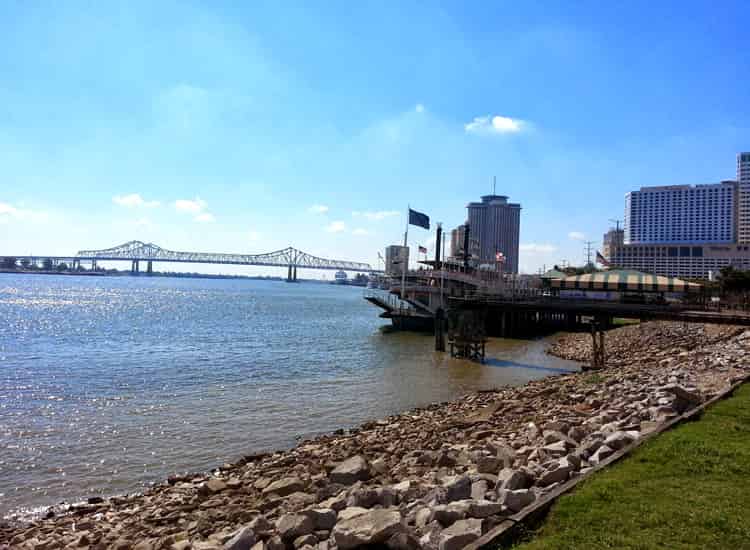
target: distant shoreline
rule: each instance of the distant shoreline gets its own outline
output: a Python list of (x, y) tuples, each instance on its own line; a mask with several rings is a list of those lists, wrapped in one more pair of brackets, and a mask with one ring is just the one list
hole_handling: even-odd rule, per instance
[(283, 277), (211, 274), (168, 272), (153, 272), (149, 274), (143, 273), (134, 274), (126, 271), (77, 271), (65, 270), (61, 271), (49, 270), (20, 270), (0, 269), (0, 274), (35, 275), (51, 275), (84, 276), (121, 277), (131, 277), (144, 278), (157, 277), (180, 278), (213, 279), (233, 279), (256, 280), (285, 281)]

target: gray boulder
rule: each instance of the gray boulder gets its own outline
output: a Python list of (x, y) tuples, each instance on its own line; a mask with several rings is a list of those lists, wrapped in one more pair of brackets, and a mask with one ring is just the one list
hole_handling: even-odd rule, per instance
[(401, 516), (398, 510), (382, 509), (368, 511), (363, 514), (338, 522), (331, 533), (333, 538), (340, 550), (344, 550), (370, 544), (376, 544), (385, 542), (402, 529)]
[(304, 483), (299, 478), (291, 477), (286, 477), (273, 482), (265, 487), (262, 492), (264, 495), (273, 494), (280, 496), (286, 496), (296, 492), (301, 492), (304, 488)]
[(467, 519), (458, 521), (448, 528), (442, 531), (439, 538), (439, 550), (460, 550), (470, 543), (478, 539), (482, 534), (482, 519)]
[(467, 516), (469, 509), (469, 501), (459, 501), (444, 505), (440, 505), (434, 506), (432, 510), (434, 519), (441, 523), (444, 526), (452, 525), (456, 521), (463, 519)]
[(565, 458), (562, 458), (545, 471), (541, 475), (537, 480), (537, 485), (544, 487), (567, 480), (570, 474), (574, 469), (573, 465)]
[(355, 455), (338, 464), (330, 474), (330, 480), (335, 483), (350, 485), (358, 481), (365, 481), (370, 478), (370, 471), (368, 462), (362, 455)]
[(518, 490), (504, 490), (499, 493), (499, 502), (515, 513), (534, 502), (536, 498), (535, 493), (529, 489), (520, 489)]
[(605, 440), (603, 444), (615, 450), (619, 450), (627, 446), (638, 438), (638, 433), (636, 432), (617, 431), (609, 435)]
[(443, 488), (445, 489), (447, 502), (454, 502), (452, 501), (467, 499), (471, 497), (471, 480), (469, 476), (451, 476), (443, 479)]
[(306, 510), (302, 512), (313, 520), (315, 530), (329, 530), (333, 528), (337, 520), (337, 514), (334, 510), (325, 508), (318, 508)]
[(282, 539), (291, 541), (303, 535), (311, 534), (315, 528), (314, 522), (308, 515), (302, 514), (288, 514), (280, 517), (276, 524), (278, 532)]
[(598, 465), (602, 461), (614, 454), (615, 450), (606, 445), (603, 445), (597, 449), (597, 450), (587, 461), (593, 465)]
[(368, 511), (367, 509), (359, 507), (349, 507), (339, 511), (338, 516), (339, 521), (347, 520), (360, 515), (367, 513)]
[(256, 536), (253, 530), (249, 526), (245, 526), (234, 532), (229, 540), (224, 543), (223, 550), (250, 550), (256, 542)]
[(497, 485), (498, 489), (507, 490), (515, 490), (529, 487), (532, 481), (526, 473), (520, 470), (516, 470), (509, 468), (505, 468), (498, 474), (498, 481)]
[(494, 502), (482, 499), (483, 500), (469, 501), (468, 511), (468, 515), (473, 518), (483, 519), (493, 515), (498, 514), (502, 511), (502, 503)]

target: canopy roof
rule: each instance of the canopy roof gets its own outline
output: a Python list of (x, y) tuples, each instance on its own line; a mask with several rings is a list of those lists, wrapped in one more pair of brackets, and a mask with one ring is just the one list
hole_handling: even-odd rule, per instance
[(554, 279), (565, 278), (567, 275), (563, 272), (558, 270), (552, 269), (546, 272), (542, 275), (541, 276), (542, 279)]
[(697, 291), (702, 287), (695, 283), (687, 282), (677, 278), (652, 275), (632, 270), (613, 270), (609, 271), (564, 277), (550, 280), (551, 288), (582, 290), (625, 291), (658, 292), (686, 292)]

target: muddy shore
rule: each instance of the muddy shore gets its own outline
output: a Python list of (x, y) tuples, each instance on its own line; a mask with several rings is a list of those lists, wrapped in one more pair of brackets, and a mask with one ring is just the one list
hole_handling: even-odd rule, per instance
[[(620, 328), (607, 333), (607, 368), (600, 371), (560, 375), (513, 387), (473, 393), (453, 402), (436, 404), (365, 424), (359, 428), (318, 437), (287, 451), (249, 457), (208, 474), (174, 477), (140, 495), (95, 499), (84, 505), (50, 511), (49, 517), (29, 524), (0, 524), (0, 548), (182, 549), (345, 549), (370, 544), (399, 548), (458, 549), (573, 476), (577, 476), (623, 446), (750, 374), (750, 332), (740, 328), (655, 322)], [(562, 336), (550, 349), (550, 353), (568, 359), (588, 361), (590, 334)]]

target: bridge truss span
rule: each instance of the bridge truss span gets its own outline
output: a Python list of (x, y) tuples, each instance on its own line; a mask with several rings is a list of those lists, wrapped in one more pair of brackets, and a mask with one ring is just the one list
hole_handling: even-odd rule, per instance
[(263, 254), (234, 254), (174, 251), (162, 248), (152, 243), (146, 243), (139, 241), (130, 242), (111, 248), (99, 250), (80, 250), (75, 257), (80, 260), (114, 261), (119, 260), (133, 261), (168, 262), (245, 265), (351, 271), (370, 273), (375, 272), (371, 265), (366, 263), (328, 259), (315, 256), (291, 247)]

